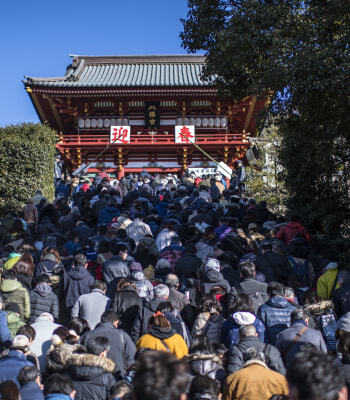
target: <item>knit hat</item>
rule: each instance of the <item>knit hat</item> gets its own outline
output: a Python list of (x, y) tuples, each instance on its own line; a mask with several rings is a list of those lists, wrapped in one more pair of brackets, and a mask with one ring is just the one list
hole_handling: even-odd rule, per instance
[(155, 269), (169, 269), (167, 268), (171, 269), (171, 266), (168, 260), (164, 259), (159, 259), (156, 264)]
[(337, 329), (339, 329), (346, 332), (350, 332), (350, 312), (348, 312), (345, 314), (338, 320), (337, 325)]
[(18, 304), (16, 303), (8, 303), (5, 307), (5, 311), (10, 311), (15, 313), (20, 314), (20, 308)]
[(220, 263), (217, 259), (213, 258), (209, 258), (205, 263), (204, 268), (205, 272), (209, 271), (210, 270), (214, 270), (219, 272), (220, 270)]
[(236, 312), (232, 314), (232, 317), (236, 324), (241, 325), (241, 326), (254, 324), (254, 323), (256, 319), (255, 315), (249, 312), (245, 312), (241, 311), (243, 312)]
[(142, 273), (142, 267), (140, 263), (136, 262), (132, 262), (129, 268), (131, 272), (132, 271), (141, 271)]

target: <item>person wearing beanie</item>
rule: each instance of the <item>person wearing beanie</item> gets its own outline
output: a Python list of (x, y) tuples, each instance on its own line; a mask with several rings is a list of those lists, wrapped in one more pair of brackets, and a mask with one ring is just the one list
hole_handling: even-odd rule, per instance
[(153, 300), (154, 296), (154, 292), (152, 283), (147, 279), (146, 278), (143, 272), (141, 264), (137, 262), (133, 262), (129, 267), (131, 273), (130, 276), (131, 281), (134, 283), (137, 289), (137, 292), (139, 296), (147, 301)]

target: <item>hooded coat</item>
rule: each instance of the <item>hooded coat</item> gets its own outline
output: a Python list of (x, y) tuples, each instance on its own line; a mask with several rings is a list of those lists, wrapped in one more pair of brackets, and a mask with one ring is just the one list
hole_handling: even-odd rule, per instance
[(2, 295), (4, 302), (5, 306), (10, 303), (15, 303), (19, 305), (20, 311), (20, 316), (24, 319), (28, 319), (30, 315), (30, 300), (28, 292), (21, 284), (21, 283), (16, 280), (8, 279), (4, 279), (0, 284), (0, 291)]
[(303, 236), (309, 243), (311, 240), (310, 236), (306, 230), (299, 222), (295, 221), (291, 221), (279, 231), (276, 236), (277, 239), (283, 241), (287, 247), (292, 240), (296, 235), (298, 235)]
[(11, 311), (6, 311), (7, 313), (7, 321), (8, 329), (10, 333), (12, 338), (14, 338), (16, 335), (18, 330), (21, 326), (25, 325), (25, 323), (21, 317), (16, 313)]
[(26, 356), (22, 352), (15, 350), (10, 350), (8, 354), (4, 357), (0, 359), (0, 382), (5, 382), (3, 381), (9, 380), (13, 381), (19, 388), (19, 383), (17, 379), (18, 374), (20, 370), (24, 367), (29, 366), (33, 366), (32, 362), (27, 361)]
[(65, 272), (63, 277), (64, 281), (64, 291), (66, 303), (66, 308), (72, 308), (80, 296), (84, 294), (89, 293), (94, 283), (94, 279), (90, 273), (82, 266), (77, 266)]
[(113, 384), (116, 382), (113, 373), (115, 370), (115, 363), (111, 360), (107, 358), (102, 358), (92, 354), (75, 354), (70, 355), (66, 360), (66, 364), (68, 368), (68, 374), (74, 385), (76, 392), (75, 400), (105, 400), (108, 398), (109, 392)]
[(46, 355), (46, 368), (45, 372), (48, 374), (57, 373), (62, 373), (66, 372), (67, 366), (67, 359), (74, 353), (86, 353), (86, 349), (84, 346), (76, 344), (73, 345), (65, 343), (62, 343), (52, 346)]
[(106, 295), (113, 300), (114, 296), (115, 290), (118, 280), (123, 277), (129, 277), (130, 271), (127, 265), (119, 255), (114, 255), (113, 257), (103, 263), (102, 268), (103, 280), (107, 286), (107, 290)]
[(145, 299), (145, 301), (149, 301), (153, 299), (154, 297), (154, 289), (152, 283), (147, 279), (142, 271), (132, 271), (131, 274), (130, 278), (133, 282), (137, 288), (137, 293), (140, 297)]
[(266, 329), (265, 338), (265, 342), (271, 344), (275, 345), (278, 334), (283, 330), (290, 327), (290, 316), (291, 312), (296, 309), (288, 301), (281, 296), (273, 296), (264, 304), (259, 308), (258, 313), (258, 317), (264, 324)]
[(253, 314), (249, 312), (239, 312), (239, 311), (232, 314), (223, 324), (221, 335), (221, 342), (229, 349), (235, 344), (239, 343), (239, 330), (241, 326), (248, 325), (253, 325), (256, 329), (258, 337), (263, 342), (265, 338), (265, 327), (263, 323)]
[(191, 375), (197, 376), (198, 375), (205, 376), (223, 383), (226, 377), (226, 372), (222, 365), (222, 359), (215, 354), (204, 354), (199, 352), (195, 353), (189, 354), (186, 358), (189, 364), (190, 370)]
[(53, 315), (55, 319), (58, 319), (59, 313), (59, 304), (58, 299), (55, 293), (53, 293), (51, 286), (45, 283), (40, 283), (32, 290), (30, 294), (31, 308), (31, 312), (29, 320), (30, 324), (35, 322), (36, 318), (45, 312), (49, 313)]
[(231, 289), (231, 288), (229, 284), (224, 278), (222, 274), (218, 271), (213, 269), (209, 269), (204, 275), (202, 279), (201, 278), (201, 283), (203, 291), (205, 294), (209, 293), (213, 286), (221, 286), (225, 289), (227, 293), (230, 293)]
[(98, 223), (99, 227), (101, 225), (106, 226), (111, 222), (114, 217), (116, 217), (120, 216), (120, 212), (117, 208), (109, 206), (107, 207), (106, 207), (99, 213), (98, 218)]

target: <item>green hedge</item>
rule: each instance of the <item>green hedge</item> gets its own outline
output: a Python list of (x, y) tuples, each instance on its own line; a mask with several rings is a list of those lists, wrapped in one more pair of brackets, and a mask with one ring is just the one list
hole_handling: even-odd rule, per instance
[(37, 189), (41, 189), (46, 197), (52, 200), (54, 196), (54, 186), (53, 182), (54, 160), (56, 137), (55, 131), (48, 127), (40, 124), (20, 124), (18, 125), (10, 125), (0, 129), (0, 212), (11, 209), (17, 210), (23, 207), (26, 199), (34, 195)]

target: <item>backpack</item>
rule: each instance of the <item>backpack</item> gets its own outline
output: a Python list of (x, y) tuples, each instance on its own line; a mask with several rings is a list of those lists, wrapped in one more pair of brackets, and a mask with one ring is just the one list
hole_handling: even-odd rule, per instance
[(309, 265), (309, 261), (305, 259), (304, 263), (300, 263), (296, 262), (292, 256), (287, 257), (291, 263), (293, 267), (294, 272), (298, 279), (301, 288), (302, 287), (308, 287), (310, 286)]
[(202, 335), (208, 337), (209, 342), (214, 343), (219, 343), (220, 341), (220, 337), (222, 328), (225, 318), (220, 314), (215, 314), (210, 316), (204, 327)]

